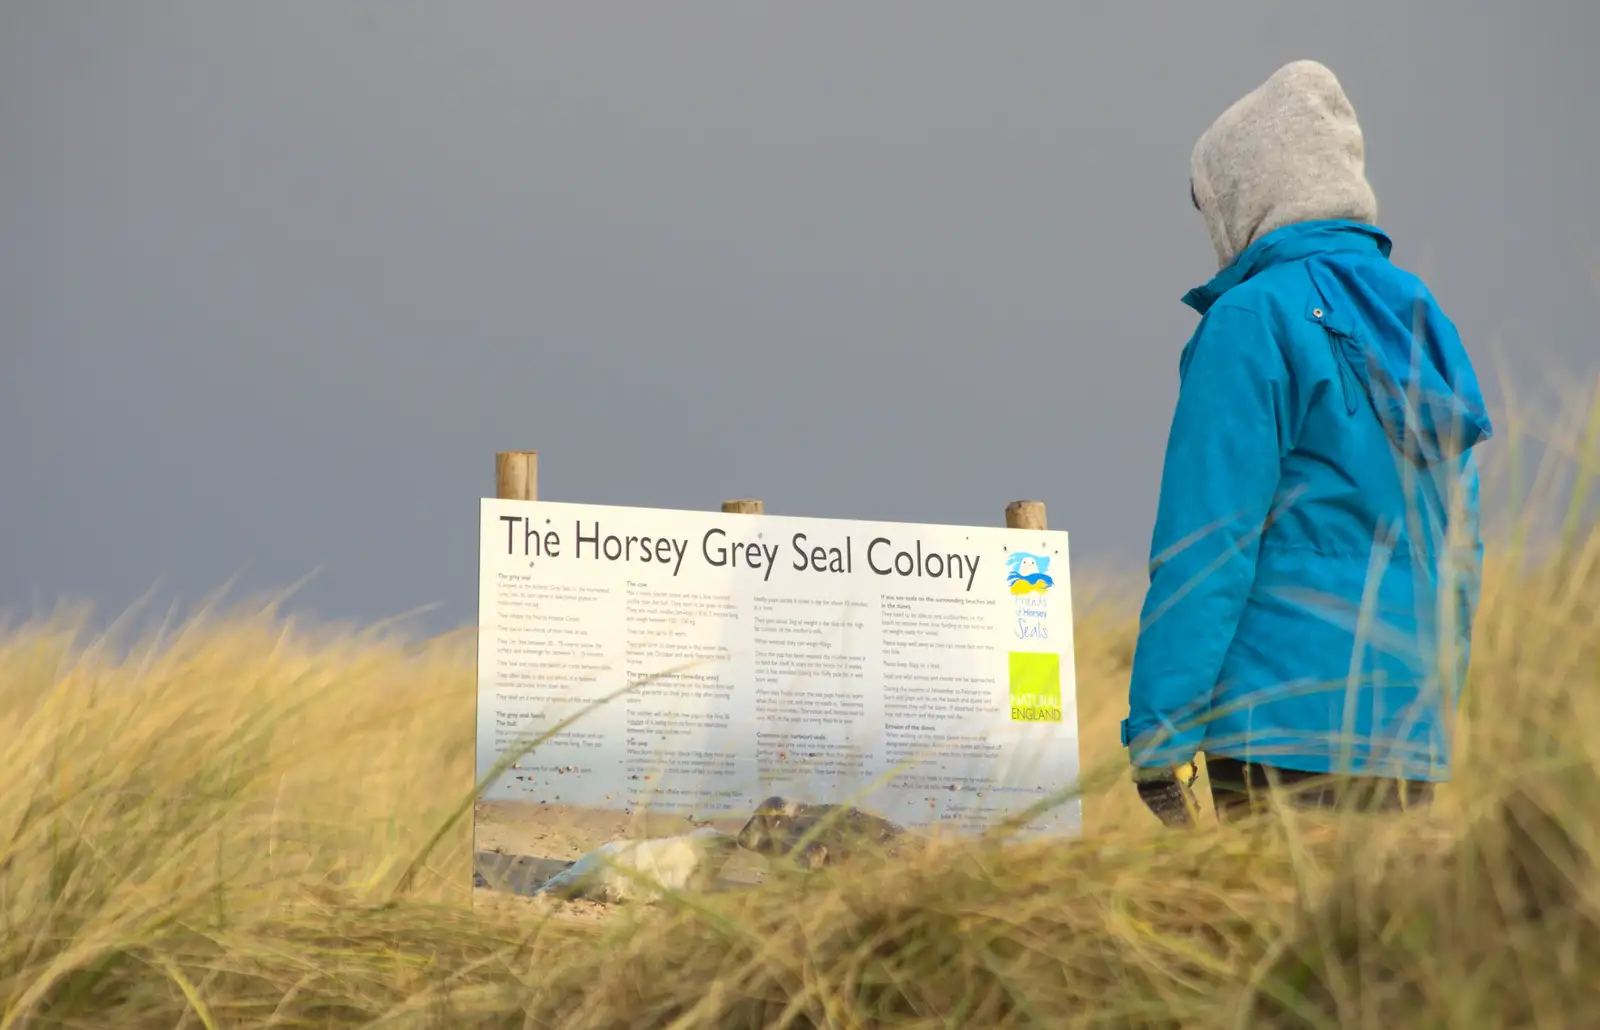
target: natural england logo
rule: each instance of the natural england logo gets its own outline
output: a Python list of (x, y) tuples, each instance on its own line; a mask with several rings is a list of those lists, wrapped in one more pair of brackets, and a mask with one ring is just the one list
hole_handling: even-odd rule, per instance
[(1009, 656), (1009, 685), (1010, 717), (1013, 722), (1046, 722), (1059, 723), (1063, 721), (1059, 655), (1052, 653), (1012, 652)]

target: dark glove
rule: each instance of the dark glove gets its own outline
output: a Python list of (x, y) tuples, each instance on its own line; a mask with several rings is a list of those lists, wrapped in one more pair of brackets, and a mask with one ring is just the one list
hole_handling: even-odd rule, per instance
[(1193, 763), (1186, 763), (1177, 769), (1165, 768), (1144, 769), (1134, 768), (1134, 781), (1140, 799), (1163, 824), (1172, 828), (1185, 827), (1193, 824), (1196, 805), (1190, 790), (1197, 774)]

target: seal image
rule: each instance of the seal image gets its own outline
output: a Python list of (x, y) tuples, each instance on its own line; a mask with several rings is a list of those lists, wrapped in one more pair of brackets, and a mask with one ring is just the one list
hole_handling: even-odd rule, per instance
[(566, 900), (590, 900), (612, 903), (624, 902), (652, 892), (651, 887), (656, 885), (669, 890), (703, 890), (710, 887), (737, 846), (733, 836), (711, 828), (700, 828), (682, 836), (613, 841), (594, 849), (535, 889), (533, 895), (548, 895)]
[[(808, 804), (774, 795), (761, 802), (736, 837), (737, 846), (767, 857), (793, 856), (803, 868), (815, 870), (842, 860), (862, 846), (882, 846), (901, 839), (906, 834), (902, 827), (888, 820), (851, 806), (831, 804)], [(815, 831), (814, 836), (801, 847), (802, 839)]]

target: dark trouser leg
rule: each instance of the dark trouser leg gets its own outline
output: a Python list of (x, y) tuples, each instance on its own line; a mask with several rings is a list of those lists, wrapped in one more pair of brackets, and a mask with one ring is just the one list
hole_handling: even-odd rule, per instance
[(1408, 808), (1424, 807), (1432, 802), (1435, 784), (1425, 781), (1414, 781), (1383, 778), (1357, 777), (1352, 779), (1345, 789), (1353, 795), (1352, 800), (1357, 807), (1384, 812), (1393, 812)]
[(1248, 788), (1247, 767), (1239, 760), (1217, 756), (1206, 756), (1205, 762), (1213, 804), (1218, 820), (1225, 822), (1252, 815), (1253, 799)]
[(1219, 820), (1227, 821), (1265, 812), (1270, 802), (1270, 791), (1274, 786), (1287, 792), (1293, 805), (1302, 809), (1333, 809), (1347, 799), (1360, 807), (1388, 812), (1398, 811), (1403, 807), (1420, 807), (1432, 802), (1434, 784), (1428, 782), (1365, 777), (1329, 776), (1277, 768), (1220, 756), (1207, 756), (1206, 765), (1214, 804)]
[[(1214, 806), (1220, 821), (1229, 821), (1265, 813), (1270, 803), (1270, 792), (1274, 786), (1283, 789), (1297, 788), (1297, 794), (1307, 795), (1306, 782), (1311, 778), (1309, 774), (1280, 769), (1221, 756), (1206, 756), (1206, 765)], [(1312, 789), (1307, 800), (1321, 801), (1317, 796), (1328, 791)]]

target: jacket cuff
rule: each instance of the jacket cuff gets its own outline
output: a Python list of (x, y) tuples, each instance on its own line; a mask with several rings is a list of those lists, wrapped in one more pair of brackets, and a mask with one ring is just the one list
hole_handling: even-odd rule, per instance
[[(1186, 746), (1175, 740), (1167, 739), (1157, 746), (1151, 742), (1156, 735), (1149, 732), (1137, 733), (1131, 728), (1129, 719), (1123, 719), (1120, 725), (1119, 732), (1122, 747), (1128, 750), (1128, 758), (1131, 765), (1141, 769), (1173, 768), (1193, 760), (1196, 749), (1193, 745)], [(1136, 743), (1143, 743), (1136, 749)]]

